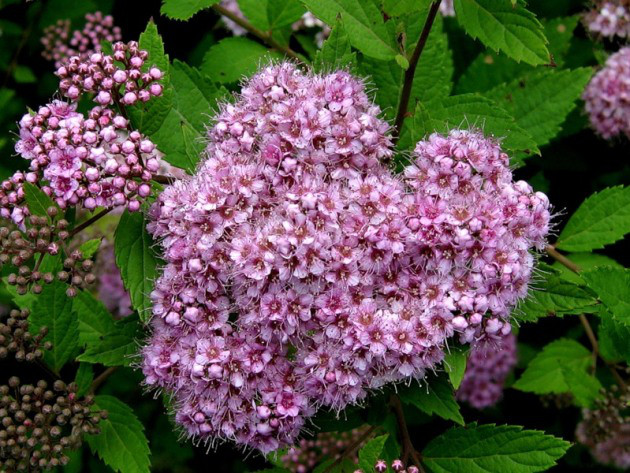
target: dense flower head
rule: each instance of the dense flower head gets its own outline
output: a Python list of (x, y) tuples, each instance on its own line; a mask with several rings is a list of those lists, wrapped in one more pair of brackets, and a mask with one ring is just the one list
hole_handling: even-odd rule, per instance
[(585, 101), (585, 107), (590, 119), (592, 127), (604, 138), (608, 139), (620, 134), (630, 137), (630, 47), (624, 47), (608, 58), (605, 65), (591, 80), (584, 92), (582, 97)]
[(320, 405), (338, 410), (364, 399), (369, 391), (391, 382), (424, 378), (425, 371), (442, 361), (448, 338), (458, 334), (463, 341), (500, 337), (510, 331), (508, 315), (517, 300), (525, 295), (533, 263), (529, 248), (543, 245), (549, 219), (548, 200), (523, 182), (513, 183), (507, 160), (498, 143), (474, 131), (453, 131), (446, 137), (435, 134), (416, 147), (414, 163), (398, 178), (382, 164), (393, 155), (388, 126), (365, 93), (363, 83), (344, 71), (319, 76), (286, 63), (265, 68), (245, 83), (237, 102), (223, 106), (210, 131), (206, 157), (193, 177), (180, 180), (166, 188), (152, 208), (149, 230), (160, 242), (167, 263), (153, 291), (153, 335), (143, 352), (146, 383), (175, 393), (178, 420), (190, 434), (211, 442), (228, 439), (266, 452), (293, 441), (307, 419)]
[(516, 337), (511, 333), (496, 342), (483, 341), (472, 348), (467, 364), (463, 380), (457, 392), (457, 399), (468, 403), (479, 410), (494, 405), (501, 399), (506, 378), (517, 362), (516, 351)]
[(102, 51), (101, 41), (107, 41), (113, 43), (121, 40), (121, 33), (120, 28), (114, 25), (114, 18), (110, 15), (104, 15), (99, 11), (92, 13), (86, 13), (85, 18), (86, 22), (83, 30), (75, 30), (70, 36), (70, 20), (62, 19), (44, 29), (44, 35), (41, 40), (45, 48), (41, 55), (48, 60), (55, 62), (55, 67), (60, 68), (70, 57), (77, 56), (82, 60), (87, 60), (92, 54)]
[(148, 52), (140, 49), (137, 42), (133, 41), (128, 43), (118, 42), (113, 44), (113, 55), (109, 55), (98, 52), (92, 54), (86, 59), (76, 56), (71, 57), (68, 61), (57, 69), (56, 74), (61, 79), (59, 87), (62, 94), (72, 100), (77, 100), (82, 93), (95, 93), (94, 101), (102, 106), (111, 105), (118, 96), (123, 104), (127, 106), (134, 105), (137, 101), (146, 102), (153, 97), (162, 95), (163, 88), (159, 81), (164, 73), (158, 68), (154, 66), (143, 73), (142, 69), (148, 57)]
[(630, 402), (630, 392), (627, 387), (619, 388), (615, 385), (609, 390), (604, 392), (602, 397), (595, 401), (596, 405), (593, 409), (584, 409), (583, 414), (583, 419), (578, 425), (576, 431), (576, 437), (578, 441), (589, 448), (594, 458), (601, 463), (614, 466), (623, 470), (630, 468), (630, 417), (627, 413), (627, 409)]
[(592, 8), (584, 17), (584, 22), (588, 30), (593, 33), (600, 36), (610, 38), (616, 37), (627, 38), (630, 34), (630, 0), (596, 0)]

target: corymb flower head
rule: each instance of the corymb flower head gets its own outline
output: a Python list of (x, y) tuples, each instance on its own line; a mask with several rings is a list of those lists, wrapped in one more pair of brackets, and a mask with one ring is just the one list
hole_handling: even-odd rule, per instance
[(608, 38), (618, 37), (623, 38), (630, 36), (630, 0), (596, 0), (591, 11), (586, 14), (584, 18), (584, 22), (588, 30), (592, 33), (596, 35)]
[(497, 142), (474, 131), (453, 131), (447, 136), (434, 135), (417, 145), (414, 164), (398, 177), (384, 165), (393, 154), (388, 125), (367, 96), (362, 82), (343, 70), (320, 76), (286, 63), (267, 67), (246, 82), (235, 103), (224, 104), (211, 129), (206, 154), (195, 175), (168, 185), (151, 210), (150, 232), (161, 241), (166, 264), (153, 292), (153, 334), (143, 353), (146, 384), (174, 392), (178, 421), (192, 435), (211, 442), (227, 439), (268, 452), (293, 441), (308, 418), (322, 405), (337, 410), (363, 399), (370, 390), (392, 382), (424, 378), (425, 372), (442, 361), (447, 340), (456, 334), (464, 341), (501, 337), (509, 332), (509, 311), (525, 295), (534, 260), (529, 250), (543, 245), (549, 218), (548, 200), (523, 182), (513, 183), (506, 156)]

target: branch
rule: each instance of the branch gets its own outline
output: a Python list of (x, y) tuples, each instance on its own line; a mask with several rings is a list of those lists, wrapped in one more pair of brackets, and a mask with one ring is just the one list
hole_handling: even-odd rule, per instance
[(114, 367), (110, 367), (101, 373), (98, 377), (94, 379), (89, 389), (89, 394), (94, 394), (95, 392), (106, 379), (112, 374), (116, 371), (117, 367), (115, 365)]
[(397, 113), (395, 120), (394, 129), (395, 135), (393, 139), (394, 145), (398, 140), (402, 130), (402, 125), (407, 114), (415, 73), (421, 54), (426, 44), (432, 27), (438, 12), (442, 0), (435, 0), (431, 6), (426, 20), (416, 46), (409, 61), (409, 66), (405, 72), (404, 81)]
[(70, 237), (72, 237), (92, 224), (104, 216), (112, 210), (112, 208), (104, 209), (99, 212), (89, 219), (85, 221), (73, 229), (70, 233)]
[(407, 426), (401, 402), (399, 398), (395, 393), (390, 396), (390, 405), (396, 417), (399, 432), (401, 437), (402, 445), (402, 456), (401, 460), (406, 465), (410, 456), (413, 464), (423, 473), (425, 472), (421, 464), (420, 454), (415, 450)]
[(370, 435), (376, 430), (377, 426), (370, 426), (370, 428), (365, 432), (356, 440), (352, 443), (336, 458), (334, 462), (329, 465), (324, 471), (323, 473), (328, 473), (334, 469), (343, 459), (351, 456)]
[[(621, 387), (626, 388), (626, 384), (614, 365), (603, 358), (599, 350), (599, 346), (598, 341), (590, 324), (587, 318), (584, 314), (580, 314), (579, 319), (583, 326), (592, 348), (594, 360), (593, 367), (596, 368), (596, 359), (599, 358), (604, 362), (611, 372), (613, 376)], [(565, 256), (560, 253), (551, 245), (547, 245), (545, 249), (548, 255), (570, 270), (579, 275), (581, 268)]]
[(176, 178), (168, 176), (160, 175), (153, 175), (152, 180), (158, 183), (163, 184), (172, 184), (175, 180), (176, 182)]
[(255, 27), (248, 21), (242, 17), (237, 15), (218, 4), (214, 4), (211, 8), (221, 15), (229, 19), (266, 43), (271, 47), (300, 62), (302, 62), (298, 54), (287, 46), (284, 46), (273, 39), (271, 32), (265, 32)]

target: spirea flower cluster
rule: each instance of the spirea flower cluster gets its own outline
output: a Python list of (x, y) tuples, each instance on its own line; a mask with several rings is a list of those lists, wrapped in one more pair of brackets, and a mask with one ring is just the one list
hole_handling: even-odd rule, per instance
[(83, 61), (88, 59), (93, 54), (101, 51), (101, 41), (107, 41), (113, 43), (122, 40), (120, 28), (114, 25), (114, 18), (110, 15), (104, 16), (100, 11), (92, 13), (86, 13), (85, 18), (86, 22), (83, 30), (75, 30), (70, 37), (70, 20), (62, 19), (44, 29), (44, 35), (41, 40), (44, 47), (42, 54), (44, 58), (55, 63), (56, 68), (61, 67), (70, 57), (77, 56)]
[(152, 208), (149, 230), (160, 242), (167, 263), (153, 291), (153, 334), (143, 352), (146, 383), (174, 393), (177, 420), (191, 435), (207, 441), (229, 440), (267, 452), (293, 442), (306, 420), (322, 405), (337, 410), (364, 399), (368, 392), (391, 382), (420, 378), (442, 360), (447, 339), (457, 334), (463, 342), (508, 334), (510, 308), (525, 295), (534, 260), (528, 249), (543, 246), (549, 219), (548, 199), (523, 182), (513, 182), (506, 155), (495, 141), (475, 131), (453, 131), (447, 136), (434, 135), (417, 145), (413, 162), (400, 178), (381, 164), (393, 155), (388, 126), (365, 93), (363, 82), (342, 71), (319, 76), (286, 63), (265, 68), (246, 83), (235, 104), (225, 104), (210, 131), (206, 157), (195, 174), (166, 188)]
[(593, 33), (603, 37), (612, 38), (616, 36), (622, 38), (627, 38), (630, 34), (630, 0), (596, 0), (592, 9), (584, 16), (584, 22), (588, 30)]
[(517, 362), (516, 351), (516, 337), (510, 332), (500, 340), (492, 343), (483, 342), (474, 346), (469, 356), (464, 377), (457, 393), (457, 399), (468, 403), (476, 409), (482, 409), (494, 405), (501, 399), (506, 378)]
[(602, 464), (611, 465), (623, 470), (630, 469), (630, 418), (627, 414), (627, 409), (630, 402), (630, 392), (627, 387), (619, 389), (615, 385), (609, 391), (605, 391), (602, 397), (595, 401), (596, 405), (594, 409), (585, 409), (583, 413), (583, 419), (578, 425), (576, 431), (576, 437), (578, 441), (589, 448), (594, 458)]
[[(161, 168), (156, 148), (153, 142), (131, 127), (128, 120), (108, 106), (118, 103), (123, 108), (162, 94), (162, 86), (159, 82), (163, 74), (157, 67), (150, 67), (141, 72), (149, 53), (139, 49), (136, 42), (114, 44), (114, 56), (94, 52), (86, 61), (75, 55), (56, 71), (60, 79), (60, 90), (71, 102), (56, 100), (32, 113), (25, 114), (20, 123), (20, 139), (14, 147), (20, 156), (30, 161), (29, 172), (19, 172), (2, 183), (0, 194), (0, 215), (20, 224), (28, 213), (24, 201), (23, 185), (25, 181), (38, 185), (62, 208), (79, 205), (88, 210), (103, 207), (125, 206), (131, 211), (138, 211), (141, 201), (151, 193), (151, 177)], [(97, 104), (85, 115), (77, 111), (77, 102), (85, 93), (92, 94)]]
[(589, 115), (591, 125), (602, 137), (608, 139), (621, 134), (630, 137), (630, 47), (625, 47), (608, 58), (604, 67), (593, 77), (583, 93), (586, 111)]

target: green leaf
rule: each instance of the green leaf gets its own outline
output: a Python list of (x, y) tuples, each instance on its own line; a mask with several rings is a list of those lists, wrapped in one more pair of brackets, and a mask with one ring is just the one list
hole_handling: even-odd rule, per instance
[(446, 134), (451, 129), (463, 126), (468, 127), (476, 127), (482, 129), (486, 136), (493, 136), (497, 138), (502, 138), (502, 147), (511, 151), (523, 150), (538, 153), (538, 149), (534, 140), (517, 124), (512, 116), (493, 101), (475, 94), (462, 94), (464, 95), (453, 96), (427, 104), (425, 108), (430, 117), (431, 129), (419, 130), (414, 128), (412, 135), (415, 141), (435, 131)]
[(605, 360), (610, 361), (619, 361), (630, 362), (630, 343), (627, 342), (630, 340), (630, 327), (618, 322), (606, 308), (600, 309), (600, 323), (598, 326), (598, 337), (600, 353)]
[(627, 327), (630, 327), (630, 269), (614, 267), (599, 267), (593, 270), (586, 271), (581, 274), (586, 283), (597, 295), (602, 302), (611, 312), (615, 320), (623, 324)]
[(237, 3), (244, 17), (248, 19), (254, 26), (264, 31), (268, 31), (270, 27), (268, 15), (268, 6), (269, 0), (238, 0)]
[(572, 215), (560, 234), (556, 246), (560, 249), (568, 251), (590, 251), (594, 249), (600, 249), (621, 239), (630, 231), (630, 187), (617, 186), (605, 189), (588, 197)]
[(324, 72), (344, 67), (348, 65), (356, 62), (356, 55), (352, 52), (349, 40), (341, 17), (337, 18), (329, 36), (323, 44), (321, 49), (316, 54), (313, 63), (314, 70), (318, 72)]
[(505, 425), (501, 426), (472, 424), (465, 427), (458, 427), (451, 429), (429, 442), (422, 453), (424, 463), (435, 473), (526, 473), (543, 471), (555, 465), (556, 461), (563, 456), (571, 444), (559, 438), (547, 435), (540, 431), (526, 430), (519, 426)]
[(218, 103), (228, 92), (222, 87), (218, 87), (207, 77), (198, 70), (182, 62), (176, 60), (173, 64), (171, 70), (171, 86), (170, 91), (171, 105), (159, 126), (155, 131), (148, 133), (160, 150), (165, 154), (164, 159), (175, 166), (186, 170), (190, 173), (194, 171), (199, 160), (206, 131), (207, 117), (218, 109)]
[(597, 308), (597, 301), (591, 292), (575, 283), (568, 281), (550, 269), (543, 275), (543, 281), (534, 283), (534, 287), (529, 293), (527, 299), (520, 304), (515, 312), (515, 316), (519, 321), (534, 322), (541, 318), (553, 315), (579, 314), (587, 312), (594, 312)]
[(94, 378), (93, 370), (91, 365), (87, 363), (80, 363), (77, 372), (75, 376), (75, 382), (77, 386), (77, 396), (81, 397), (85, 395), (88, 391)]
[(418, 11), (427, 11), (433, 0), (384, 0), (383, 7), (384, 11), (390, 16), (397, 16), (406, 15)]
[(445, 354), (445, 358), (444, 367), (446, 372), (448, 373), (449, 379), (454, 389), (457, 390), (461, 384), (466, 370), (468, 351), (459, 347), (453, 347), (450, 352)]
[(47, 217), (50, 222), (50, 218), (47, 213), (47, 209), (50, 207), (56, 207), (51, 198), (38, 187), (28, 182), (24, 182), (23, 187), (25, 194), (25, 198), (29, 211), (34, 215)]
[(161, 10), (160, 9), (161, 14), (166, 16), (172, 19), (185, 21), (189, 19), (198, 12), (220, 2), (220, 0), (163, 0)]
[(130, 294), (133, 307), (138, 311), (141, 320), (145, 322), (150, 317), (151, 305), (150, 294), (153, 288), (154, 281), (157, 275), (157, 267), (159, 260), (153, 248), (153, 240), (146, 231), (143, 213), (132, 213), (125, 211), (122, 215), (115, 233), (115, 253), (116, 263), (120, 270), (125, 287)]
[(376, 437), (367, 442), (361, 449), (358, 454), (359, 460), (358, 464), (360, 469), (364, 471), (373, 471), (376, 461), (381, 458), (385, 443), (388, 437), (388, 434)]
[(96, 435), (86, 435), (85, 439), (93, 453), (97, 454), (102, 460), (116, 472), (125, 473), (148, 473), (150, 469), (149, 450), (148, 441), (144, 433), (144, 428), (130, 407), (113, 396), (99, 395), (95, 397), (94, 409), (108, 411), (108, 418), (99, 422), (100, 434)]
[(15, 82), (19, 84), (24, 83), (35, 83), (37, 80), (37, 78), (33, 72), (29, 67), (22, 65), (18, 65), (14, 67), (13, 75)]
[(413, 385), (400, 390), (399, 395), (402, 402), (412, 405), (429, 415), (437, 415), (445, 419), (453, 421), (461, 425), (465, 423), (455, 398), (453, 389), (449, 382), (445, 376), (427, 378), (426, 386)]
[(92, 239), (87, 241), (80, 245), (79, 250), (82, 254), (84, 258), (91, 258), (99, 250), (102, 240), (101, 238)]
[(299, 20), (305, 12), (305, 9), (298, 0), (267, 0), (267, 14), (269, 29), (271, 31), (276, 31), (280, 28), (290, 25)]
[(29, 319), (31, 332), (36, 334), (42, 326), (48, 327), (48, 333), (43, 340), (52, 342), (53, 346), (52, 351), (44, 350), (44, 359), (55, 373), (59, 373), (66, 362), (73, 358), (78, 350), (78, 324), (76, 315), (72, 309), (72, 301), (66, 294), (67, 285), (56, 281), (49, 285), (45, 286), (41, 294), (37, 296)]
[(133, 362), (132, 357), (137, 351), (138, 347), (137, 340), (141, 333), (141, 326), (135, 316), (130, 316), (116, 322), (114, 329), (102, 336), (97, 343), (88, 344), (87, 349), (76, 360), (89, 363), (98, 363), (108, 366), (128, 366)]
[[(156, 25), (152, 19), (150, 19), (144, 32), (140, 34), (139, 41), (139, 48), (148, 52), (148, 57), (143, 66), (143, 72), (151, 68), (149, 67), (156, 66), (167, 75), (169, 71), (169, 60), (167, 55), (165, 54), (163, 41), (159, 33)], [(185, 3), (187, 0), (174, 0), (178, 3)]]
[(512, 5), (510, 0), (455, 0), (454, 4), (458, 21), (469, 35), (496, 51), (500, 50), (517, 61), (522, 61), (534, 65), (549, 63), (550, 59), (543, 27), (533, 14), (520, 5)]
[(555, 394), (571, 392), (580, 406), (588, 407), (598, 395), (601, 386), (597, 378), (588, 374), (586, 369), (592, 365), (593, 360), (591, 352), (575, 340), (567, 339), (560, 339), (546, 345), (543, 349), (529, 364), (525, 371), (512, 387), (519, 390), (538, 394), (557, 393)]
[(367, 56), (377, 59), (392, 60), (399, 52), (395, 44), (392, 32), (384, 22), (382, 14), (374, 0), (302, 0), (305, 6), (316, 16), (330, 25), (334, 24), (338, 16), (342, 16), (351, 44)]
[(92, 345), (98, 344), (105, 335), (115, 330), (115, 322), (112, 316), (100, 300), (98, 300), (87, 291), (79, 291), (77, 295), (72, 300), (72, 305), (73, 311), (77, 314), (78, 324), (78, 341), (81, 346)]
[(218, 43), (210, 48), (204, 57), (201, 67), (201, 71), (213, 80), (222, 83), (229, 83), (238, 81), (246, 76), (250, 75), (258, 69), (260, 64), (273, 57), (282, 58), (280, 54), (272, 52), (260, 44), (246, 38), (240, 37), (230, 37), (222, 40)]
[[(623, 266), (613, 259), (604, 255), (596, 253), (572, 253), (567, 255), (567, 258), (579, 266), (582, 271), (593, 269), (599, 266), (611, 266), (621, 268)], [(552, 266), (552, 268), (560, 273), (563, 279), (579, 284), (584, 284), (582, 277), (558, 262), (555, 262)]]
[(582, 68), (573, 70), (546, 70), (524, 77), (516, 79), (509, 83), (491, 90), (484, 95), (496, 101), (514, 117), (518, 125), (529, 133), (539, 147), (545, 145), (560, 132), (562, 123), (574, 108), (592, 74), (592, 68)]

